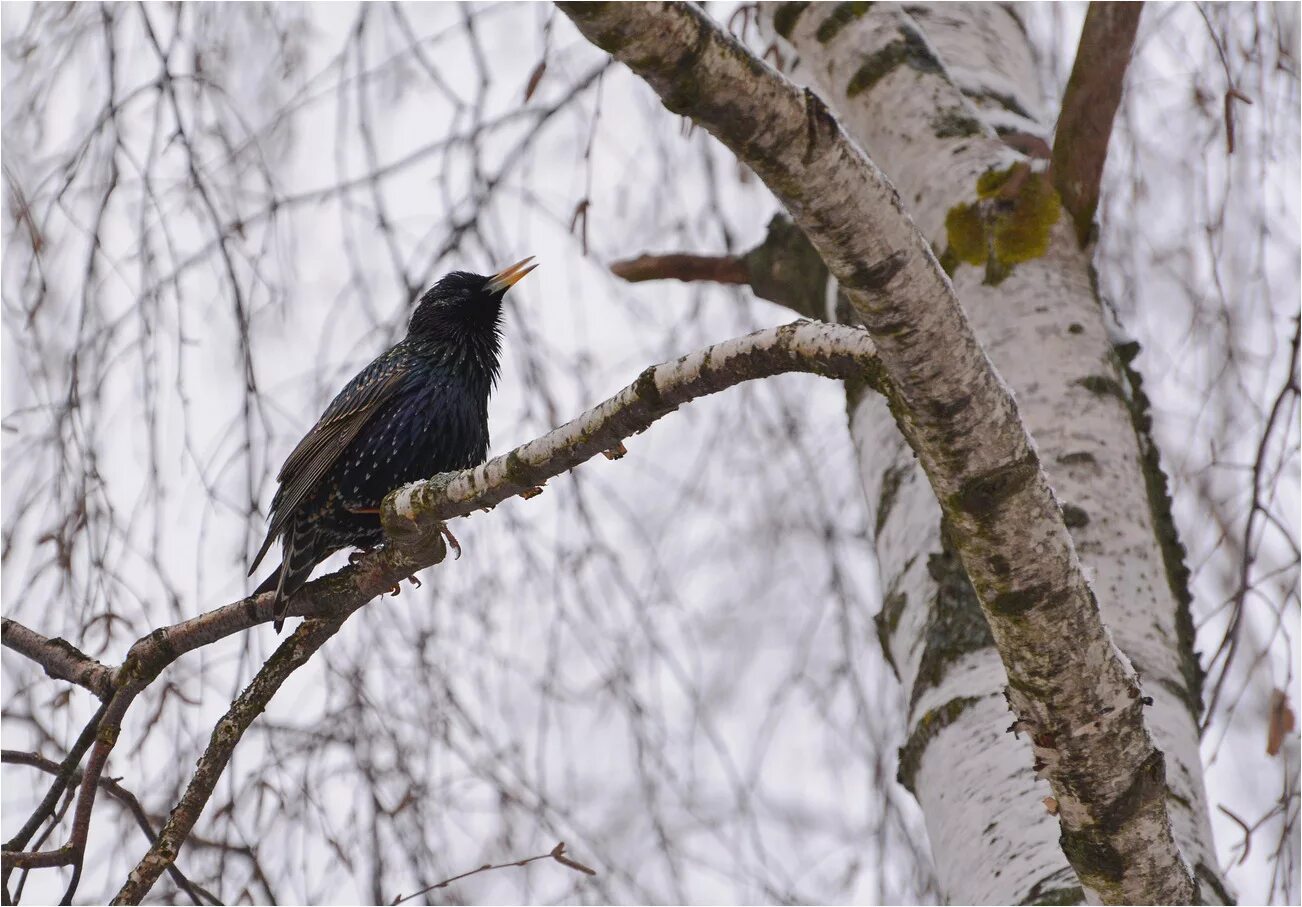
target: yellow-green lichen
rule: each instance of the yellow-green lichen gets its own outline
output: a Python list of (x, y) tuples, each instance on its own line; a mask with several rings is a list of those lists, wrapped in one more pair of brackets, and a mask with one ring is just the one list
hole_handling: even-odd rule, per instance
[(985, 283), (997, 284), (1007, 277), (1015, 265), (1041, 257), (1048, 251), (1053, 226), (1061, 216), (1061, 202), (1047, 175), (1031, 171), (1027, 164), (1019, 162), (1006, 169), (992, 169), (978, 176), (975, 186), (978, 202), (958, 204), (947, 213), (945, 224), (948, 246), (941, 262), (950, 273), (961, 263), (986, 266)]
[(985, 261), (988, 253), (988, 245), (986, 233), (986, 225), (978, 206), (974, 204), (961, 204), (951, 209), (947, 214), (945, 224), (949, 250), (958, 261), (978, 266)]
[(984, 199), (991, 198), (1002, 189), (1019, 168), (1015, 165), (1004, 170), (993, 168), (982, 173), (978, 178), (976, 184), (977, 197)]
[(1048, 251), (1051, 229), (1061, 216), (1061, 201), (1046, 175), (1031, 175), (1025, 181), (1010, 213), (996, 217), (994, 227), (994, 252), (1002, 264), (1011, 265), (1041, 257)]

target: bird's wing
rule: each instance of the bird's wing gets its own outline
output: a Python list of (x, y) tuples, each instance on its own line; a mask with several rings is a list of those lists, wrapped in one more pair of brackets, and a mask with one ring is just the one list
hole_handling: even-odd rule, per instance
[(318, 422), (289, 455), (277, 477), (280, 486), (273, 502), (272, 519), (267, 536), (254, 560), (250, 573), (256, 568), (297, 507), (321, 478), (334, 464), (364, 426), (407, 380), (407, 372), (389, 357), (381, 357), (356, 376), (332, 402)]

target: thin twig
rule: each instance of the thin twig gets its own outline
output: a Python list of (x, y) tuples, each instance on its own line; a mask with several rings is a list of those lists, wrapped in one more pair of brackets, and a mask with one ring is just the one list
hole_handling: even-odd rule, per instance
[(550, 852), (521, 860), (499, 864), (486, 864), (478, 868), (446, 879), (442, 881), (428, 886), (410, 895), (396, 897), (391, 903), (391, 907), (401, 904), (434, 890), (444, 888), (452, 883), (480, 873), (512, 867), (522, 867), (537, 861), (550, 858), (574, 870), (592, 876), (597, 875), (596, 871), (568, 857), (564, 852), (565, 846), (564, 842), (560, 842)]
[[(126, 807), (147, 839), (153, 844), (157, 837), (149, 817), (135, 795), (113, 779), (101, 777), (98, 784), (103, 790)], [(5, 750), (0, 754), (0, 763), (29, 766), (56, 776), (60, 774), (62, 766), (36, 753), (23, 751)], [(168, 870), (179, 889), (185, 892), (196, 906), (202, 904), (205, 897), (210, 904), (221, 904), (220, 899), (202, 886), (191, 881), (173, 864)], [(84, 773), (79, 769), (73, 773), (72, 781), (79, 781)]]

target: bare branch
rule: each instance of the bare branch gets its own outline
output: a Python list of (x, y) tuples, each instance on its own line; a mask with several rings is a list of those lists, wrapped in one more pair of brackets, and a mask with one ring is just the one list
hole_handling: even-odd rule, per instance
[[(50, 789), (24, 825), (4, 846), (5, 852), (20, 851), (26, 847), (39, 827), (54, 811), (61, 796), (80, 774), (78, 768), (82, 758), (95, 740), (99, 726), (108, 708), (106, 701), (97, 710), (85, 727), (61, 764)], [(6, 880), (8, 871), (6, 867)]]
[(1065, 92), (1056, 130), (1052, 154), (1053, 179), (1064, 206), (1073, 218), (1081, 245), (1089, 243), (1114, 118), (1120, 103), (1125, 74), (1132, 54), (1142, 3), (1092, 2), (1088, 8), (1073, 69)]
[[(220, 722), (183, 799), (154, 844), (117, 896), (123, 903), (137, 902), (174, 858), (207, 801), (239, 738), (290, 672), (303, 663), (358, 609), (408, 576), (445, 558), (442, 520), (463, 516), (533, 489), (590, 458), (622, 448), (622, 441), (689, 401), (744, 381), (792, 371), (804, 371), (840, 378), (872, 379), (876, 366), (874, 348), (865, 331), (838, 325), (797, 322), (714, 345), (671, 363), (646, 369), (634, 384), (565, 425), (475, 469), (442, 475), (391, 493), (383, 504), (384, 525), (393, 544), (360, 558), (358, 564), (312, 582), (290, 601), (289, 614), (311, 618), (275, 653)], [(272, 594), (248, 598), (149, 634), (137, 641), (114, 676), (112, 695), (97, 726), (94, 749), (81, 782), (70, 842), (57, 850), (33, 853), (4, 852), (5, 867), (74, 865), (74, 876), (65, 900), (72, 898), (89, 833), (91, 812), (106, 761), (120, 733), (123, 717), (140, 692), (180, 655), (272, 619)]]
[[(428, 565), (423, 552), (435, 545), (437, 561), (446, 553), (440, 529), (443, 521), (530, 492), (552, 478), (597, 455), (622, 447), (622, 441), (688, 401), (744, 381), (791, 371), (808, 371), (839, 378), (865, 377), (875, 366), (872, 344), (864, 331), (844, 326), (799, 322), (722, 343), (668, 364), (649, 368), (627, 389), (551, 433), (472, 470), (448, 474), (392, 492), (381, 507), (386, 531), (402, 550), (415, 552), (396, 577), (388, 565), (377, 570), (366, 561), (385, 556), (386, 550), (362, 560), (356, 575), (385, 577), (348, 597), (335, 615), (310, 619), (281, 647), (218, 724), (186, 792), (155, 843), (116, 896), (114, 903), (138, 903), (174, 858), (207, 801), (238, 740), (290, 672), (302, 664), (333, 634), (350, 614), (402, 576)], [(205, 634), (172, 627), (171, 638), (188, 645)], [(260, 621), (266, 608), (231, 606)], [(305, 588), (307, 599), (315, 605), (321, 579)], [(147, 644), (170, 633), (166, 629), (141, 640)], [(292, 602), (290, 614), (302, 613)]]
[(683, 253), (644, 254), (636, 258), (615, 262), (609, 267), (612, 273), (629, 282), (639, 282), (664, 279), (674, 279), (682, 281), (705, 281), (727, 284), (749, 285), (750, 277), (743, 258), (735, 256), (705, 256)]
[(805, 317), (825, 320), (824, 295), (828, 277), (826, 265), (800, 229), (780, 213), (771, 219), (764, 241), (743, 255), (710, 257), (686, 254), (645, 255), (611, 264), (611, 272), (629, 282), (668, 279), (749, 285), (758, 297), (786, 306)]
[(244, 733), (293, 671), (300, 667), (335, 634), (350, 615), (363, 605), (364, 601), (336, 616), (308, 619), (280, 646), (217, 724), (187, 788), (148, 852), (139, 862), (113, 900), (113, 904), (137, 904), (147, 895), (160, 874), (173, 865), (181, 848), (212, 794), (234, 750)]
[(442, 881), (428, 886), (410, 895), (396, 897), (391, 903), (393, 907), (437, 889), (445, 888), (452, 883), (484, 872), (513, 867), (523, 867), (540, 860), (551, 859), (586, 875), (596, 875), (595, 871), (565, 855), (565, 842), (560, 842), (550, 852), (521, 860), (499, 864), (486, 864), (475, 869), (446, 879)]
[[(142, 805), (133, 793), (111, 778), (101, 778), (98, 783), (103, 790), (126, 807), (149, 842), (153, 844), (157, 837), (149, 818)], [(60, 775), (63, 766), (36, 753), (22, 751), (4, 750), (0, 757), (0, 761), (6, 764), (26, 765), (56, 776)], [(221, 903), (220, 899), (204, 888), (190, 881), (176, 866), (168, 867), (169, 874), (180, 889), (186, 893), (195, 904), (202, 904), (204, 898), (215, 905)], [(83, 773), (77, 769), (71, 778), (75, 782), (80, 782)]]
[(2, 621), (0, 633), (4, 646), (38, 663), (49, 677), (69, 681), (88, 690), (102, 700), (112, 693), (112, 669), (86, 655), (75, 646), (60, 638), (48, 638), (7, 617)]
[(745, 381), (793, 371), (813, 372), (828, 377), (876, 380), (875, 349), (867, 333), (857, 328), (813, 322), (796, 322), (711, 346), (676, 361), (646, 369), (634, 383), (585, 414), (543, 436), (471, 470), (449, 473), (396, 490), (383, 501), (382, 517), (388, 536), (399, 541), (428, 537), (440, 522), (487, 508), (537, 488), (550, 479), (608, 450), (617, 450), (621, 442), (687, 402)]

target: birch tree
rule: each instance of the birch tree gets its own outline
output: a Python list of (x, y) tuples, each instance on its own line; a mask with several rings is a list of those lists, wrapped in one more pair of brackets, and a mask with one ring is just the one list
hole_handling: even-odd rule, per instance
[[(1296, 187), (1296, 13), (1091, 4), (1079, 29), (1033, 6), (772, 3), (709, 14), (690, 3), (559, 4), (554, 8), (276, 7), (47, 7), (6, 19), (6, 361), (5, 576), (5, 723), (5, 779), (41, 777), (5, 834), (5, 897), (226, 900), (400, 899), (662, 901), (1232, 902), (1234, 883), (1269, 865), (1269, 898), (1296, 892), (1297, 762), (1291, 647), (1297, 631), (1297, 324), (1275, 291), (1297, 286), (1296, 231), (1271, 192), (1232, 205), (1244, 161)], [(290, 605), (302, 624), (273, 650), (259, 632), (272, 606), (238, 586), (278, 447), (358, 359), (401, 327), (403, 306), (443, 269), (542, 252), (544, 289), (512, 310), (490, 462), (398, 490), (384, 502), (387, 546), (313, 582)], [(1128, 323), (1172, 303), (1122, 262), (1124, 246), (1162, 262), (1170, 230), (1135, 214), (1158, 206), (1106, 182), (1120, 154), (1131, 188), (1176, 172), (1147, 174), (1144, 94), (1131, 83), (1201, 32), (1188, 134), (1227, 143), (1225, 188), (1188, 190), (1209, 246), (1184, 260), (1260, 303), (1220, 290), (1223, 346), (1192, 340), (1217, 417), (1187, 436), (1227, 462), (1250, 461), (1234, 479), (1193, 472), (1160, 436), (1162, 392)], [(1266, 766), (1259, 789), (1217, 788), (1205, 760)], [(62, 125), (85, 67), (105, 89)], [(1261, 224), (1251, 265), (1228, 250), (1247, 224)], [(1162, 149), (1195, 175), (1217, 167), (1207, 145), (1200, 156)], [(449, 564), (440, 529), (453, 519), (468, 556)], [(381, 594), (418, 570), (426, 585), (391, 602)]]

